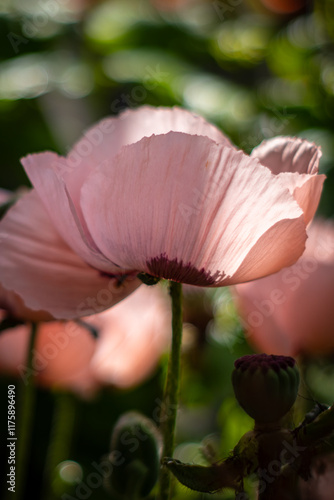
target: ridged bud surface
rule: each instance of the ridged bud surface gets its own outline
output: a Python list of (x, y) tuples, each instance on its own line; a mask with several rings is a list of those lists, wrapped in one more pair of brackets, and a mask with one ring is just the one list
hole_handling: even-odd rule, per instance
[(280, 420), (290, 409), (294, 403), (297, 395), (299, 383), (299, 373), (294, 359), (288, 356), (284, 356), (261, 354), (243, 356), (235, 361), (235, 368), (232, 374), (232, 379), (235, 395), (240, 405), (248, 415), (252, 417), (257, 423), (272, 423)]

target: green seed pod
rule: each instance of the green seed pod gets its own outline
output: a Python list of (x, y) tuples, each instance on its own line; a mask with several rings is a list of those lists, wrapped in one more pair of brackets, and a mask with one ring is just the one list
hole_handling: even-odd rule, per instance
[(294, 403), (297, 395), (299, 383), (299, 373), (293, 358), (287, 356), (283, 356), (260, 354), (255, 354), (242, 357), (235, 361), (235, 368), (232, 374), (232, 381), (236, 398), (244, 411), (254, 419), (256, 423), (264, 424), (277, 422), (287, 413)]
[(109, 456), (110, 461), (113, 465), (111, 473), (108, 482), (111, 489), (114, 492), (121, 498), (128, 500), (145, 498), (151, 491), (157, 482), (160, 466), (160, 457), (161, 439), (158, 430), (153, 421), (142, 415), (136, 412), (129, 412), (120, 417), (113, 430), (111, 441), (111, 452)]
[(145, 284), (149, 286), (152, 286), (157, 284), (160, 280), (160, 278), (156, 277), (146, 273), (141, 273), (137, 274), (137, 278), (138, 278)]

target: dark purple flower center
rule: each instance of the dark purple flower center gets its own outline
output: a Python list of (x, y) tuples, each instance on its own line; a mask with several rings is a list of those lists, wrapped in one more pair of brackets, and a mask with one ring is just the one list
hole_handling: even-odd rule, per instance
[(244, 371), (248, 370), (252, 373), (256, 371), (259, 367), (265, 374), (270, 368), (278, 372), (282, 369), (285, 370), (289, 367), (293, 368), (295, 365), (295, 361), (292, 357), (280, 355), (268, 355), (263, 353), (263, 354), (246, 355), (236, 360), (234, 364), (235, 368)]
[(224, 277), (225, 273), (217, 270), (213, 275), (210, 271), (206, 271), (204, 267), (200, 270), (193, 266), (190, 262), (186, 264), (182, 260), (178, 262), (177, 258), (170, 260), (165, 253), (146, 262), (149, 270), (152, 275), (178, 282), (201, 286), (209, 286), (214, 284), (221, 280)]

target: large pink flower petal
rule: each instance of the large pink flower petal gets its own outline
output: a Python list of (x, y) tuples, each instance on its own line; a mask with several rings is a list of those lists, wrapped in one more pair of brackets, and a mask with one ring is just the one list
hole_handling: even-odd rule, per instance
[(304, 215), (305, 223), (309, 224), (315, 215), (321, 196), (323, 184), (326, 177), (325, 175), (313, 175), (293, 173), (283, 173), (278, 176), (286, 187), (287, 186), (290, 191), (303, 211)]
[[(305, 226), (301, 219), (297, 221), (286, 218), (273, 224), (255, 243), (232, 278), (227, 284), (243, 283), (255, 279), (272, 274), (287, 266), (292, 265), (302, 253), (305, 247)], [(297, 234), (294, 233), (294, 227), (297, 232)], [(279, 240), (281, 244), (276, 244)]]
[(199, 116), (186, 110), (175, 107), (171, 108), (145, 106), (132, 110), (126, 110), (116, 117), (109, 117), (99, 122), (85, 132), (83, 137), (74, 146), (66, 158), (66, 168), (62, 168), (62, 174), (70, 194), (76, 207), (80, 212), (80, 193), (81, 187), (87, 176), (96, 166), (107, 161), (118, 154), (122, 147), (138, 142), (144, 137), (165, 134), (171, 131), (183, 132), (192, 135), (202, 135), (210, 138), (215, 142), (233, 147), (228, 138), (214, 126)]
[(138, 384), (148, 376), (155, 368), (163, 352), (167, 350), (171, 332), (171, 322), (169, 302), (165, 294), (158, 285), (153, 287), (141, 287), (122, 302), (109, 310), (96, 316), (88, 318), (88, 322), (98, 329), (99, 333), (96, 350), (91, 363), (92, 371), (99, 382), (110, 384), (124, 389)]
[(66, 158), (50, 152), (29, 155), (21, 160), (23, 166), (46, 207), (52, 220), (58, 231), (71, 248), (77, 253), (88, 263), (93, 266), (110, 273), (119, 271), (112, 263), (107, 261), (97, 247), (88, 230), (82, 215), (79, 201), (82, 184), (90, 173), (96, 166), (107, 162), (111, 158), (117, 155), (123, 146), (136, 142), (146, 136), (164, 134), (172, 130), (185, 132), (192, 135), (204, 135), (219, 143), (232, 146), (229, 140), (215, 127), (193, 113), (177, 108), (154, 108), (145, 106), (134, 110), (129, 110), (116, 117), (105, 119), (95, 125), (85, 133), (83, 138), (76, 144)]
[[(218, 143), (232, 147), (230, 140), (220, 131), (201, 117), (189, 111), (175, 107), (171, 108), (144, 106), (133, 110), (128, 110), (115, 117), (106, 118), (90, 128), (72, 149), (67, 158), (69, 163), (72, 167), (73, 173), (67, 177), (68, 181), (72, 176), (71, 192), (78, 191), (77, 187), (85, 178), (80, 172), (82, 168), (91, 170), (93, 165), (97, 165), (118, 154), (123, 146), (135, 143), (145, 137), (164, 134), (171, 131), (182, 132), (192, 135), (205, 136)], [(76, 166), (81, 167), (77, 172)]]
[(48, 152), (30, 155), (20, 160), (48, 212), (50, 218), (59, 233), (70, 247), (84, 260), (91, 265), (107, 272), (116, 272), (117, 268), (107, 261), (96, 246), (89, 233), (82, 218), (74, 205), (69, 193), (68, 188), (63, 178), (63, 169), (66, 171), (67, 166), (65, 158), (61, 157), (54, 153)]
[(196, 137), (176, 132), (171, 132), (163, 136), (152, 136), (124, 148), (117, 157), (97, 167), (83, 185), (81, 205), (90, 233), (105, 256), (125, 269), (135, 269), (176, 281), (203, 286), (216, 286), (254, 279), (278, 270), (281, 266), (292, 264), (303, 252), (306, 238), (305, 225), (301, 209), (279, 179), (256, 160), (232, 148), (218, 145), (206, 137)]
[(27, 308), (24, 303), (21, 297), (12, 291), (8, 291), (0, 285), (0, 309), (4, 309), (6, 313), (13, 317), (21, 320), (32, 321), (47, 321), (53, 318), (48, 312), (40, 310), (41, 311), (34, 311)]
[(0, 241), (1, 245), (0, 264), (0, 281), (6, 289), (13, 290), (23, 297), (26, 306), (31, 309), (38, 310), (42, 309), (51, 313), (55, 318), (71, 318), (95, 313), (105, 309), (118, 302), (134, 290), (140, 284), (139, 280), (128, 278), (119, 286), (117, 280), (103, 275), (98, 271), (90, 267), (67, 246), (55, 229), (45, 209), (36, 192), (32, 191), (21, 198), (7, 213), (0, 225)]
[(260, 160), (261, 164), (266, 166), (275, 174), (280, 178), (282, 182), (289, 190), (303, 210), (306, 224), (308, 224), (313, 218), (319, 203), (323, 183), (325, 179), (325, 175), (317, 175), (321, 156), (320, 148), (314, 144), (302, 139), (296, 138), (290, 138), (278, 137), (262, 143), (252, 151), (251, 156)]
[(252, 150), (251, 156), (260, 160), (261, 164), (267, 167), (276, 175), (282, 172), (297, 172), (301, 174), (317, 174), (319, 169), (319, 163), (321, 156), (320, 148), (306, 140), (294, 137), (278, 137), (263, 141), (263, 142)]

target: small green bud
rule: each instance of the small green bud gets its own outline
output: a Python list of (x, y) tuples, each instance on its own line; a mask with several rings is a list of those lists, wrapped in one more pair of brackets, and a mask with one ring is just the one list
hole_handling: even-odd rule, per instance
[(149, 286), (152, 286), (157, 284), (160, 280), (160, 278), (156, 277), (146, 273), (141, 273), (137, 274), (137, 278), (138, 278), (145, 284)]
[(151, 491), (157, 482), (160, 466), (160, 457), (161, 439), (158, 430), (153, 421), (144, 416), (139, 413), (132, 411), (127, 413), (120, 417), (113, 430), (111, 441), (111, 452), (109, 456), (110, 461), (113, 465), (111, 474), (108, 481), (113, 491), (125, 500), (134, 500), (145, 498)]
[(294, 403), (297, 396), (299, 381), (299, 373), (294, 359), (287, 356), (256, 354), (242, 357), (235, 361), (235, 368), (232, 374), (232, 381), (236, 398), (246, 413), (254, 419), (256, 423), (273, 423), (278, 421), (287, 413)]

